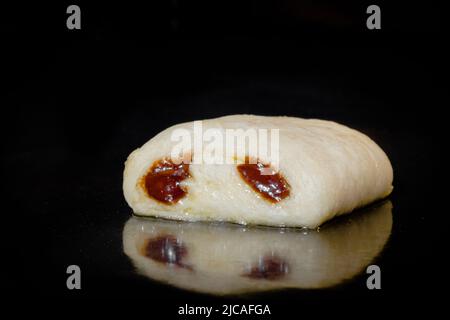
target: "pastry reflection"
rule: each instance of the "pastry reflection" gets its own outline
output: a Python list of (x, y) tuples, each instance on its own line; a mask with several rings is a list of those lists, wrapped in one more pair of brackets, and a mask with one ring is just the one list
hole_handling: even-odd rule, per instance
[(389, 201), (349, 216), (324, 226), (318, 231), (313, 230), (258, 227), (245, 227), (236, 225), (180, 222), (133, 217), (126, 223), (123, 233), (124, 252), (130, 257), (138, 272), (151, 279), (189, 290), (219, 295), (236, 294), (290, 288), (323, 288), (336, 285), (361, 273), (382, 250), (388, 239), (392, 228), (392, 206)]

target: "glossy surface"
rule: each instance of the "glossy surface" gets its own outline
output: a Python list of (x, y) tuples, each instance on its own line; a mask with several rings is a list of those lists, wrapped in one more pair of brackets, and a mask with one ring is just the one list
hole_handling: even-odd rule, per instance
[(187, 267), (182, 261), (187, 254), (187, 248), (179, 241), (174, 236), (168, 235), (161, 235), (157, 237), (149, 239), (143, 248), (143, 254), (147, 257), (154, 260), (165, 264), (172, 265), (180, 267)]
[(274, 256), (265, 256), (258, 260), (254, 266), (252, 266), (250, 270), (243, 275), (249, 278), (258, 279), (263, 279), (272, 280), (279, 279), (285, 276), (289, 272), (289, 268), (287, 263), (283, 260), (278, 257)]
[[(312, 289), (332, 287), (361, 274), (365, 269), (380, 253), (389, 239), (392, 227), (392, 204), (388, 201), (325, 225), (319, 231), (293, 228), (247, 227), (224, 223), (181, 222), (150, 218), (139, 218), (133, 217), (125, 224), (123, 232), (123, 246), (125, 255), (129, 257), (138, 272), (148, 278), (154, 280), (187, 290), (215, 295), (231, 295), (291, 288), (302, 289)], [(147, 252), (142, 252), (142, 247), (147, 248)], [(190, 266), (182, 268), (172, 266)]]

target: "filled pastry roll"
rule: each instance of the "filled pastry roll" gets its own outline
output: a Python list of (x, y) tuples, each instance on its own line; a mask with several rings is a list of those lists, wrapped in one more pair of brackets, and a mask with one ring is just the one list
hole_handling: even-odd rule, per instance
[(377, 144), (364, 134), (340, 124), (329, 121), (288, 117), (271, 117), (248, 115), (234, 115), (219, 118), (176, 125), (163, 131), (130, 154), (125, 164), (123, 187), (126, 200), (136, 215), (161, 217), (171, 219), (192, 221), (209, 220), (250, 224), (315, 228), (331, 218), (346, 213), (389, 195), (392, 191), (393, 169), (387, 156)]

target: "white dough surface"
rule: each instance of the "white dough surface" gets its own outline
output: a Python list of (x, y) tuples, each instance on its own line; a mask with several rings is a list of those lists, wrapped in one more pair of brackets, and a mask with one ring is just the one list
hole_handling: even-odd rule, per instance
[[(172, 149), (177, 142), (170, 141), (173, 129), (182, 128), (193, 131), (193, 122), (178, 124), (163, 131), (130, 154), (125, 164), (123, 179), (123, 189), (126, 200), (136, 215), (161, 217), (171, 219), (193, 221), (226, 221), (245, 224), (315, 228), (336, 216), (346, 213), (389, 195), (392, 191), (393, 171), (391, 164), (385, 153), (376, 143), (363, 133), (332, 121), (286, 117), (272, 117), (249, 115), (233, 115), (203, 121), (203, 132), (209, 128), (217, 128), (225, 134), (225, 129), (279, 129), (279, 172), (290, 185), (290, 195), (278, 202), (272, 203), (253, 190), (241, 177), (235, 164), (191, 164), (189, 168), (191, 177), (181, 182), (187, 191), (186, 196), (174, 204), (168, 205), (149, 197), (140, 182), (154, 162), (170, 156)], [(269, 163), (272, 159), (268, 158), (259, 160)]]

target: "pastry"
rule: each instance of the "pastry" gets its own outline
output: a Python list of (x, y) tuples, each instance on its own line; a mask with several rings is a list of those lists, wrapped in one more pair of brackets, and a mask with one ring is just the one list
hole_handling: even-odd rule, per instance
[[(125, 165), (123, 184), (125, 199), (136, 215), (191, 221), (225, 221), (243, 224), (316, 228), (328, 220), (385, 197), (392, 192), (393, 169), (387, 156), (377, 144), (363, 133), (332, 121), (286, 117), (272, 117), (248, 115), (233, 115), (219, 118), (176, 125), (163, 131), (129, 155)], [(246, 138), (244, 146), (237, 140), (229, 141), (233, 135), (228, 132), (237, 133), (235, 139)], [(188, 144), (182, 143), (181, 134), (189, 135)], [(196, 128), (196, 124), (201, 126), (201, 132)]]

